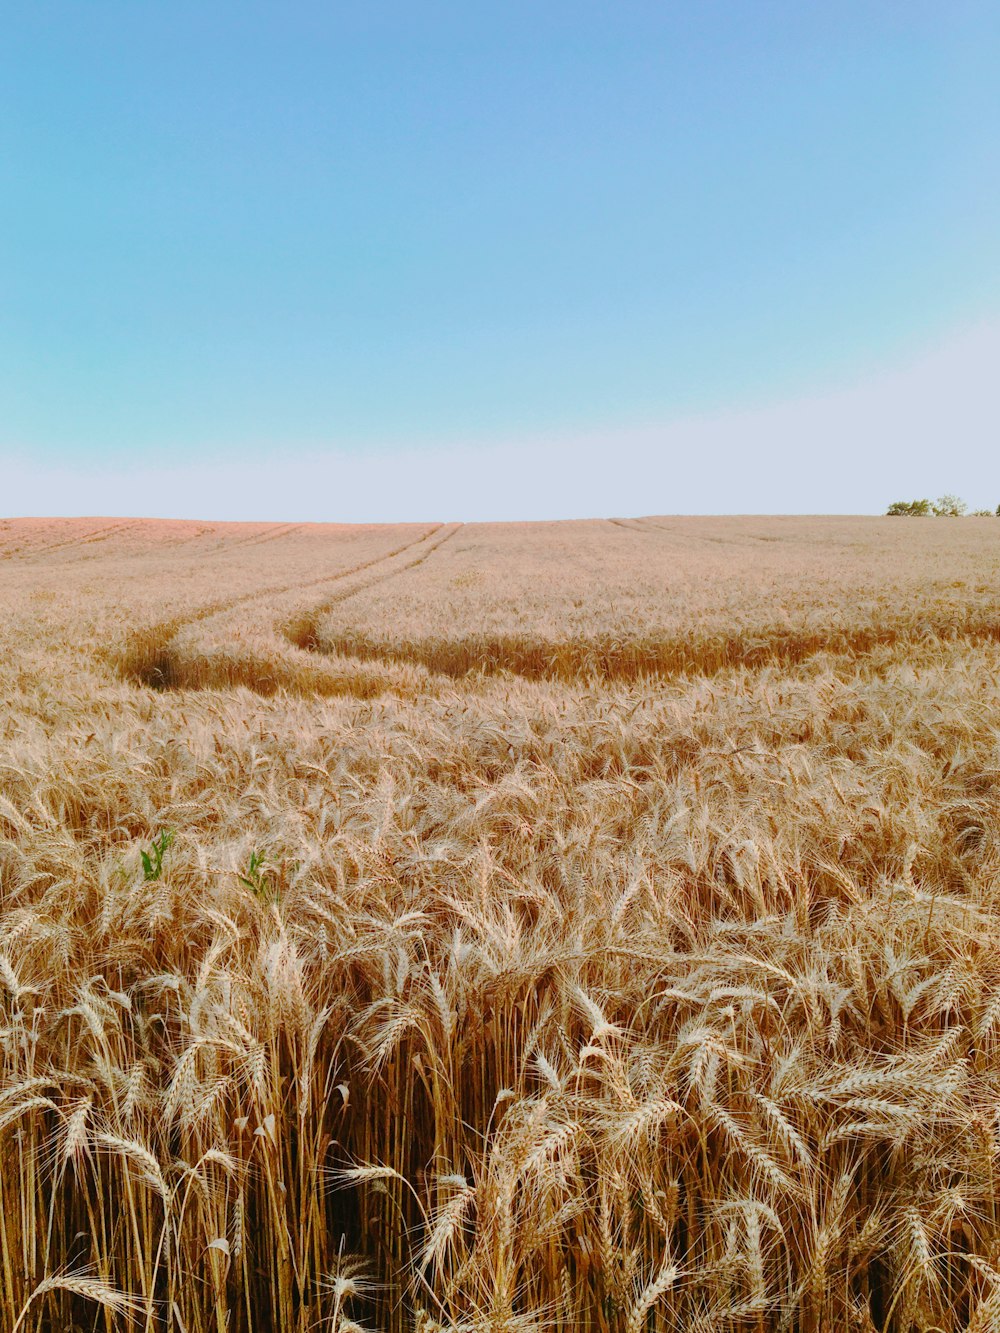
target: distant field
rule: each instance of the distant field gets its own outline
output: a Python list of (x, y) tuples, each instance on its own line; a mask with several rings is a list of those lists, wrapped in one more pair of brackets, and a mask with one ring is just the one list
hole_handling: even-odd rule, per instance
[(3, 709), (0, 794), (0, 1326), (26, 1329), (283, 1330), (653, 1331), (997, 1330), (1000, 1312), (1000, 519), (649, 518), (550, 524), (353, 526), (52, 519), (0, 521)]

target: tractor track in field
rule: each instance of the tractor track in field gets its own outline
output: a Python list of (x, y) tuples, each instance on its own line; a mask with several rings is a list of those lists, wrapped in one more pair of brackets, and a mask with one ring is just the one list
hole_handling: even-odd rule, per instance
[(320, 651), (319, 630), (319, 620), (333, 607), (373, 587), (377, 586), (422, 564), (456, 534), (464, 524), (456, 523), (443, 532), (439, 539), (423, 551), (415, 558), (389, 571), (382, 572), (376, 576), (326, 599), (311, 611), (295, 620), (283, 630), (284, 637), (294, 646), (309, 651)]
[(301, 523), (279, 525), (270, 528), (263, 533), (257, 533), (247, 537), (238, 539), (230, 543), (221, 545), (218, 549), (221, 553), (237, 549), (260, 545), (287, 537), (304, 528), (305, 524)]
[[(385, 553), (344, 569), (306, 580), (259, 588), (244, 594), (211, 602), (188, 614), (170, 618), (135, 633), (112, 657), (120, 675), (132, 683), (161, 689), (171, 673), (166, 668), (173, 639), (184, 629), (226, 613), (242, 605), (291, 592), (297, 592), (347, 579), (383, 564), (433, 539), (444, 525), (438, 524), (417, 538), (402, 544)], [(353, 588), (344, 596), (349, 596), (360, 589)], [(362, 586), (366, 587), (380, 580), (374, 579)], [(411, 563), (420, 563), (425, 555)]]
[(17, 558), (29, 560), (35, 556), (104, 541), (115, 534), (136, 528), (139, 524), (138, 519), (109, 525), (64, 540), (35, 547), (29, 550), (21, 548), (3, 553), (2, 558), (6, 559)]
[(653, 535), (650, 529), (639, 526), (636, 526), (643, 520), (631, 520), (616, 518), (608, 518), (607, 522), (623, 530), (639, 535)]
[(750, 549), (749, 542), (782, 540), (778, 538), (760, 537), (750, 534), (740, 537), (723, 537), (699, 532), (681, 534), (654, 516), (642, 516), (633, 521), (644, 526), (634, 530), (660, 534), (676, 539), (683, 534), (684, 541), (696, 541), (714, 546), (735, 547)]
[(710, 678), (727, 671), (790, 670), (825, 655), (856, 660), (902, 644), (911, 652), (931, 642), (981, 644), (1000, 643), (1000, 621), (988, 615), (961, 623), (950, 618), (917, 626), (892, 623), (849, 630), (815, 631), (778, 630), (751, 635), (683, 635), (643, 638), (627, 643), (599, 638), (546, 639), (541, 636), (490, 634), (434, 639), (401, 645), (389, 640), (345, 633), (317, 642), (317, 651), (370, 663), (421, 666), (431, 673), (460, 679), (477, 672), (485, 676), (507, 674), (531, 681), (554, 680), (568, 684), (593, 681), (630, 684), (697, 677)]

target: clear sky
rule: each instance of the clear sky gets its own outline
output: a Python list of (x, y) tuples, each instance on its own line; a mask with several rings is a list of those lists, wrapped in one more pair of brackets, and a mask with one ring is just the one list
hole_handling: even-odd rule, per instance
[(0, 512), (325, 519), (526, 517), (638, 512), (875, 512), (897, 497), (955, 491), (992, 508), (1000, 501), (1000, 10), (994, 0), (844, 0), (822, 5), (793, 0), (527, 0), (340, 4), (321, 0), (23, 0), (5, 7), (0, 53)]

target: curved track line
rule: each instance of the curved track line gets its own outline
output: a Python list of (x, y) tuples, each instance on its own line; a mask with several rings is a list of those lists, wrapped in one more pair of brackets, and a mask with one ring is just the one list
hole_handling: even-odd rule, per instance
[(770, 668), (791, 669), (823, 654), (855, 660), (887, 647), (919, 648), (935, 638), (943, 643), (1000, 643), (1000, 624), (986, 619), (959, 626), (951, 619), (915, 630), (898, 626), (867, 627), (845, 632), (788, 632), (752, 638), (737, 635), (703, 640), (680, 637), (638, 641), (624, 646), (614, 641), (546, 640), (497, 635), (425, 641), (401, 645), (383, 641), (332, 637), (319, 643), (319, 652), (370, 663), (422, 666), (434, 674), (461, 678), (477, 672), (487, 676), (509, 673), (530, 681), (555, 680), (566, 683), (594, 681), (632, 683), (648, 680), (670, 680), (682, 677), (710, 678), (726, 671), (759, 671)]
[(607, 522), (619, 528), (633, 533), (639, 535), (652, 535), (647, 529), (637, 526), (642, 520), (638, 519), (633, 519), (629, 520), (616, 518), (608, 518)]
[(256, 589), (246, 594), (209, 603), (195, 612), (159, 623), (135, 634), (130, 644), (125, 644), (118, 657), (120, 673), (128, 679), (156, 688), (157, 680), (165, 676), (159, 665), (167, 655), (171, 642), (181, 630), (227, 612), (250, 602), (339, 581), (384, 563), (432, 539), (444, 525), (436, 524), (430, 531), (387, 552), (346, 569), (322, 575), (313, 579)]
[[(325, 599), (317, 608), (281, 625), (272, 626), (275, 652), (238, 652), (219, 661), (201, 661), (196, 641), (192, 655), (180, 647), (176, 634), (146, 645), (141, 659), (134, 660), (127, 676), (157, 690), (188, 690), (220, 685), (225, 688), (241, 686), (268, 697), (282, 687), (305, 697), (345, 695), (366, 699), (400, 686), (399, 671), (385, 664), (375, 673), (367, 669), (357, 672), (307, 662), (308, 650), (317, 648), (318, 623), (330, 607), (422, 564), (460, 529), (461, 523), (437, 528), (400, 550), (365, 564), (374, 574)], [(243, 597), (231, 601), (227, 610), (251, 599)], [(345, 570), (338, 578), (358, 573)], [(406, 560), (407, 550), (418, 552)], [(310, 584), (295, 584), (295, 591)]]
[(242, 538), (220, 547), (220, 551), (227, 551), (250, 546), (256, 546), (288, 536), (304, 527), (303, 523), (278, 525), (262, 533), (254, 534), (250, 537)]
[(18, 556), (24, 559), (30, 559), (36, 555), (49, 553), (53, 551), (70, 548), (104, 540), (115, 533), (131, 529), (138, 526), (138, 519), (126, 522), (113, 524), (102, 527), (69, 539), (33, 548), (29, 551), (9, 552), (10, 556)]
[(723, 537), (699, 532), (685, 533), (666, 526), (654, 516), (643, 516), (635, 521), (647, 526), (641, 530), (651, 533), (656, 532), (675, 539), (682, 539), (686, 541), (694, 541), (716, 545), (746, 547), (746, 542), (738, 537)]
[[(465, 524), (456, 523), (420, 555), (396, 568), (378, 575), (325, 600), (311, 611), (291, 622), (282, 631), (285, 638), (296, 647), (311, 651), (319, 651), (319, 620), (335, 606), (371, 588), (379, 585), (422, 564), (461, 529)], [(429, 538), (441, 531), (440, 526)]]
[(271, 596), (277, 596), (290, 591), (303, 590), (326, 583), (338, 581), (385, 562), (428, 540), (440, 529), (441, 525), (435, 525), (431, 531), (384, 554), (337, 572), (325, 574), (312, 579), (258, 589), (236, 597), (211, 603), (193, 614), (163, 624), (177, 625), (175, 632), (189, 624), (197, 623), (223, 613), (245, 603)]

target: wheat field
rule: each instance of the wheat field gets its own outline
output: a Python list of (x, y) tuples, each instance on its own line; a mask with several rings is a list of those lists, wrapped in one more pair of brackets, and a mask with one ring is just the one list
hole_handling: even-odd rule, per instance
[(343, 526), (15, 519), (0, 524), (3, 712), (0, 778), (0, 1329), (448, 1333), (994, 1331), (1000, 1324), (1000, 522), (983, 519), (651, 518), (554, 524)]

